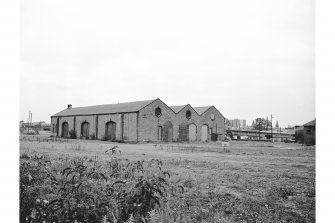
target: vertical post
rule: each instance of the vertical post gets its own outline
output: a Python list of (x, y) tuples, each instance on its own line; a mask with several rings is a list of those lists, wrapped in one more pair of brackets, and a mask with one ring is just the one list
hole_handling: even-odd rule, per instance
[(225, 118), (224, 117), (223, 130), (223, 134), (224, 136), (228, 136), (227, 129), (229, 128), (229, 124), (227, 127), (226, 125), (226, 121), (230, 122), (229, 121), (229, 120)]
[(121, 141), (123, 141), (124, 135), (124, 114), (121, 114)]
[(137, 123), (136, 130), (137, 140), (137, 144), (139, 141), (139, 112), (137, 112), (137, 121), (136, 119)]
[(73, 124), (74, 126), (74, 131), (73, 129), (75, 136), (76, 134), (76, 116), (74, 116)]
[(59, 135), (59, 117), (57, 117), (57, 126), (56, 124), (57, 130), (57, 138)]
[(261, 123), (259, 121), (259, 141), (260, 139), (260, 135), (261, 127)]
[(96, 125), (96, 139), (98, 139), (98, 114), (96, 117), (96, 123), (95, 121)]

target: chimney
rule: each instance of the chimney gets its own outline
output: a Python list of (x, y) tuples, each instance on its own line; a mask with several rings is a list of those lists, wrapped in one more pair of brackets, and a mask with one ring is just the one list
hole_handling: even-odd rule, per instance
[(72, 108), (72, 105), (70, 104), (69, 103), (67, 108), (70, 109)]

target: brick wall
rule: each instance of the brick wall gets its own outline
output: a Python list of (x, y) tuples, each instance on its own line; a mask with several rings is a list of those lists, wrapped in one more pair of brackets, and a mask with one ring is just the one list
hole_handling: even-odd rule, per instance
[[(218, 140), (221, 140), (223, 135), (225, 134), (224, 119), (217, 109), (214, 107), (209, 108), (206, 112), (199, 116), (194, 109), (190, 105), (186, 105), (183, 109), (176, 114), (160, 100), (157, 100), (152, 103), (143, 109), (139, 113), (139, 141), (158, 141), (158, 127), (161, 126), (163, 127), (163, 133), (167, 133), (164, 130), (164, 126), (169, 120), (173, 126), (173, 141), (183, 141), (188, 140), (188, 137), (180, 137), (180, 125), (188, 126), (192, 124), (196, 125), (196, 140), (201, 142), (201, 129), (204, 124), (214, 131), (212, 132), (220, 134)], [(162, 115), (159, 117), (155, 117), (155, 108), (160, 107), (162, 111)], [(190, 119), (186, 119), (186, 113), (188, 110), (192, 113)], [(211, 120), (211, 114), (214, 114), (215, 118), (214, 120)], [(183, 135), (188, 134), (188, 131), (182, 132)]]
[[(175, 114), (169, 107), (164, 104), (161, 100), (157, 99), (149, 105), (147, 106), (143, 109), (139, 111), (138, 127), (138, 136), (139, 142), (146, 141), (157, 141), (158, 139), (158, 126), (162, 126), (163, 127), (169, 120), (171, 123), (175, 123)], [(161, 109), (161, 116), (156, 118), (155, 113), (155, 109), (158, 107), (162, 108)], [(176, 136), (175, 132), (177, 132), (177, 128), (178, 126), (173, 125), (173, 140), (176, 140)]]
[[(172, 141), (188, 141), (188, 129), (180, 128), (180, 126), (188, 126), (192, 124), (196, 125), (196, 140), (201, 142), (201, 130), (203, 125), (207, 125), (213, 132), (219, 134), (219, 141), (225, 133), (224, 118), (215, 107), (211, 107), (204, 113), (200, 115), (189, 105), (187, 105), (180, 111), (177, 114), (160, 100), (160, 99), (159, 98), (138, 112), (134, 113), (100, 115), (76, 116), (75, 121), (75, 129), (79, 139), (81, 135), (81, 124), (86, 121), (89, 123), (89, 134), (95, 134), (99, 140), (104, 137), (106, 129), (106, 123), (112, 121), (116, 123), (116, 140), (122, 140), (122, 135), (124, 141), (133, 142), (154, 141), (154, 142), (158, 141), (158, 129), (161, 125), (164, 140), (168, 138)], [(68, 122), (69, 126), (69, 131), (74, 129), (74, 116), (67, 117), (59, 117), (59, 132), (58, 136), (61, 136), (62, 124), (64, 122)], [(155, 114), (155, 110), (158, 106), (161, 110), (161, 116), (157, 117)], [(53, 117), (51, 120), (51, 127), (57, 124), (57, 117)], [(186, 115), (187, 110), (191, 112), (191, 117), (187, 120)], [(184, 129), (182, 133), (183, 137), (180, 137), (180, 129)], [(170, 132), (169, 130), (170, 126), (169, 121), (173, 124)], [(215, 118), (213, 121), (210, 114), (214, 114)], [(56, 128), (55, 131), (52, 135), (56, 136)], [(97, 129), (96, 122), (98, 122), (98, 127)], [(169, 137), (165, 136), (169, 133)]]
[(109, 114), (107, 115), (99, 115), (98, 118), (98, 139), (102, 139), (105, 135), (106, 131), (106, 124), (111, 121), (116, 123), (116, 140), (121, 140), (121, 114)]
[[(189, 134), (188, 128), (186, 132), (178, 131), (183, 129), (183, 126), (187, 126), (187, 129), (190, 124), (194, 124), (197, 128), (196, 130), (197, 140), (198, 142), (198, 136), (200, 133), (199, 125), (200, 117), (196, 112), (190, 105), (186, 105), (185, 107), (176, 114), (176, 125), (178, 129), (177, 133), (176, 131), (178, 141), (185, 141), (183, 134), (187, 134), (186, 139), (187, 141), (188, 139), (188, 132)], [(191, 112), (191, 116), (190, 119), (187, 119), (186, 116), (186, 112), (189, 111)]]
[[(124, 141), (135, 142), (137, 141), (137, 113), (126, 113), (124, 114), (116, 114), (98, 115), (76, 116), (60, 117), (55, 117), (51, 118), (51, 130), (54, 123), (55, 127), (55, 132), (50, 133), (54, 136), (58, 135), (56, 127), (57, 123), (57, 118), (59, 119), (59, 123), (58, 130), (59, 132), (58, 136), (62, 136), (62, 123), (66, 121), (69, 125), (69, 131), (70, 131), (75, 129), (77, 135), (77, 139), (81, 137), (81, 126), (84, 121), (89, 122), (89, 135), (94, 134), (97, 139), (101, 139), (105, 136), (106, 128), (106, 123), (111, 121), (116, 123), (116, 140), (122, 140), (122, 132)], [(123, 117), (123, 133), (121, 128), (122, 121), (122, 115)], [(98, 126), (96, 125), (98, 121)]]
[(123, 119), (124, 124), (123, 137), (124, 141), (129, 142), (137, 142), (137, 113), (125, 113)]
[[(225, 131), (224, 118), (215, 107), (210, 107), (206, 112), (201, 115), (200, 122), (200, 132), (201, 130), (201, 126), (205, 124), (206, 125), (208, 125), (208, 127), (213, 129), (213, 133), (217, 133), (220, 134), (218, 140), (222, 140), (222, 138), (226, 133)], [(211, 120), (211, 114), (214, 114), (215, 118), (214, 120), (215, 121)], [(201, 134), (200, 136), (198, 139), (200, 140)]]

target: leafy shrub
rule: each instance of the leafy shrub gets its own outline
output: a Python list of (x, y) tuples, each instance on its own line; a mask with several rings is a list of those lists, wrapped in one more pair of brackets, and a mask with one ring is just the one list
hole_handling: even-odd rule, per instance
[(102, 141), (107, 141), (108, 139), (106, 135), (104, 134), (101, 138)]
[(77, 135), (76, 131), (72, 130), (70, 130), (69, 133), (69, 138), (74, 139), (78, 138), (77, 137)]
[(90, 134), (90, 137), (88, 137), (92, 140), (95, 140), (96, 138), (96, 137), (95, 133)]
[(37, 154), (31, 155), (25, 154), (20, 157), (20, 216), (21, 222), (98, 222), (125, 222), (131, 220), (131, 222), (147, 222), (151, 219), (158, 219), (154, 214), (158, 212), (163, 204), (163, 207), (170, 197), (176, 196), (181, 197), (183, 192), (184, 188), (169, 181), (170, 173), (162, 169), (162, 161), (156, 159), (152, 159), (148, 161), (129, 161), (120, 157), (121, 153), (116, 146), (109, 149), (104, 152), (110, 156), (110, 160), (106, 163), (98, 162), (99, 159), (92, 160), (87, 157), (75, 158), (70, 159), (62, 157), (50, 161), (48, 156)]

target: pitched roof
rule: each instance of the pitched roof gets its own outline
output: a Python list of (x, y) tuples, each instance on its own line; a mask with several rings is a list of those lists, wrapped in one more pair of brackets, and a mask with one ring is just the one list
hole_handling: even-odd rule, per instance
[(205, 106), (201, 107), (193, 107), (196, 112), (200, 115), (210, 108), (212, 106)]
[(187, 105), (180, 105), (176, 106), (168, 106), (176, 113), (177, 113), (185, 107)]
[(304, 126), (315, 126), (316, 120), (313, 120), (303, 125)]
[(136, 112), (158, 99), (154, 99), (152, 100), (139, 101), (122, 103), (112, 104), (108, 104), (91, 106), (81, 107), (75, 107), (64, 109), (65, 110), (59, 112), (52, 116), (65, 116), (82, 115), (103, 114), (119, 113), (130, 112)]

